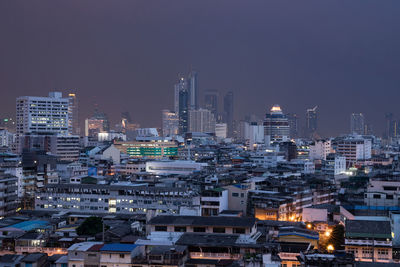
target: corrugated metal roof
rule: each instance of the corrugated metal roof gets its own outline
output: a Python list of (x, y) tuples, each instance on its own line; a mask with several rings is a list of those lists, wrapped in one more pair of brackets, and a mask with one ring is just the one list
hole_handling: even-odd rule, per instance
[(113, 243), (111, 244), (105, 244), (101, 249), (100, 247), (100, 251), (107, 251), (124, 252), (130, 252), (136, 248), (137, 246), (138, 245), (130, 244)]

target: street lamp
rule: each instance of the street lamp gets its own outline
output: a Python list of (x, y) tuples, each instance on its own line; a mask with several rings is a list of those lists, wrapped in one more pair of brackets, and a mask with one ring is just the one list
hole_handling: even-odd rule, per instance
[(332, 252), (334, 249), (334, 248), (332, 244), (329, 244), (327, 247), (328, 252)]

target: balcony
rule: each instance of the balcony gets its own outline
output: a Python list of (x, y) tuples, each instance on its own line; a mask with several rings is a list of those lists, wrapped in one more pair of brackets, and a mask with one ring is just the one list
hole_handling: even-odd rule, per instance
[(205, 259), (224, 260), (240, 260), (242, 256), (239, 254), (220, 253), (209, 253), (195, 252), (191, 252), (190, 254), (190, 258), (195, 259)]
[(382, 246), (391, 247), (392, 245), (392, 241), (371, 240), (358, 239), (345, 239), (345, 245), (365, 246)]

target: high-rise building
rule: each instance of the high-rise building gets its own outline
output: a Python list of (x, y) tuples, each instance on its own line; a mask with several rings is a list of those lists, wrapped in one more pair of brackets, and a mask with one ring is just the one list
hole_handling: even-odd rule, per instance
[(219, 95), (217, 90), (207, 90), (204, 94), (204, 107), (209, 110), (213, 113), (216, 119), (217, 119), (218, 113), (218, 97)]
[(178, 114), (169, 110), (165, 110), (162, 110), (162, 129), (163, 135), (164, 137), (169, 136), (177, 135), (179, 131), (179, 121)]
[(179, 134), (185, 134), (188, 130), (188, 120), (189, 100), (188, 81), (183, 77), (181, 77), (178, 82), (174, 87), (174, 108), (175, 112), (178, 116), (179, 122)]
[(365, 128), (364, 115), (361, 113), (352, 113), (350, 119), (350, 133), (353, 134), (358, 134), (360, 135), (365, 134)]
[(266, 144), (277, 142), (284, 142), (289, 140), (290, 136), (290, 128), (289, 123), (287, 117), (283, 113), (279, 105), (275, 105), (271, 108), (270, 113), (267, 113), (264, 122), (264, 130), (265, 140)]
[(196, 71), (191, 71), (188, 77), (188, 87), (189, 97), (189, 101), (188, 106), (189, 104), (189, 109), (197, 109), (199, 108), (198, 101), (198, 90), (199, 92), (198, 85), (198, 75)]
[(215, 133), (215, 118), (211, 111), (206, 109), (199, 109), (197, 110), (189, 110), (189, 132), (194, 132), (211, 133)]
[(296, 113), (288, 113), (286, 115), (288, 119), (290, 130), (290, 137), (293, 138), (297, 138), (299, 136), (298, 125), (298, 117)]
[(317, 106), (316, 106), (313, 108), (307, 109), (306, 116), (306, 133), (307, 137), (314, 137), (317, 131), (317, 122), (318, 118), (317, 113)]
[(75, 93), (71, 93), (68, 95), (69, 103), (68, 109), (69, 121), (68, 123), (69, 127), (69, 133), (76, 135), (80, 135), (79, 116), (78, 100)]
[(227, 123), (228, 129), (228, 137), (233, 137), (234, 129), (233, 120), (234, 116), (233, 97), (233, 93), (234, 92), (230, 91), (225, 95), (224, 100), (224, 122)]
[(394, 118), (393, 113), (386, 113), (385, 115), (386, 123), (385, 136), (387, 139), (392, 138), (397, 136), (397, 131), (398, 126), (396, 121)]
[(28, 133), (49, 133), (68, 134), (69, 112), (69, 98), (62, 98), (62, 93), (58, 92), (50, 92), (48, 97), (42, 97), (26, 96), (18, 97), (16, 101), (16, 118), (17, 132), (16, 130), (17, 138), (17, 150), (19, 150), (18, 146), (20, 137)]

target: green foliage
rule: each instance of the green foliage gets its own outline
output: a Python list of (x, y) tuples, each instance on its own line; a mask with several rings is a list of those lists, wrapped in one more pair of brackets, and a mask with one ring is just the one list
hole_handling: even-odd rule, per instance
[(88, 218), (76, 229), (77, 234), (80, 235), (86, 235), (93, 236), (97, 234), (98, 233), (102, 232), (103, 228), (102, 222), (102, 218), (93, 216)]
[(332, 244), (335, 249), (336, 250), (340, 250), (344, 249), (345, 237), (344, 239), (345, 230), (343, 225), (339, 224), (337, 225), (335, 225), (333, 229), (329, 239), (328, 244)]

